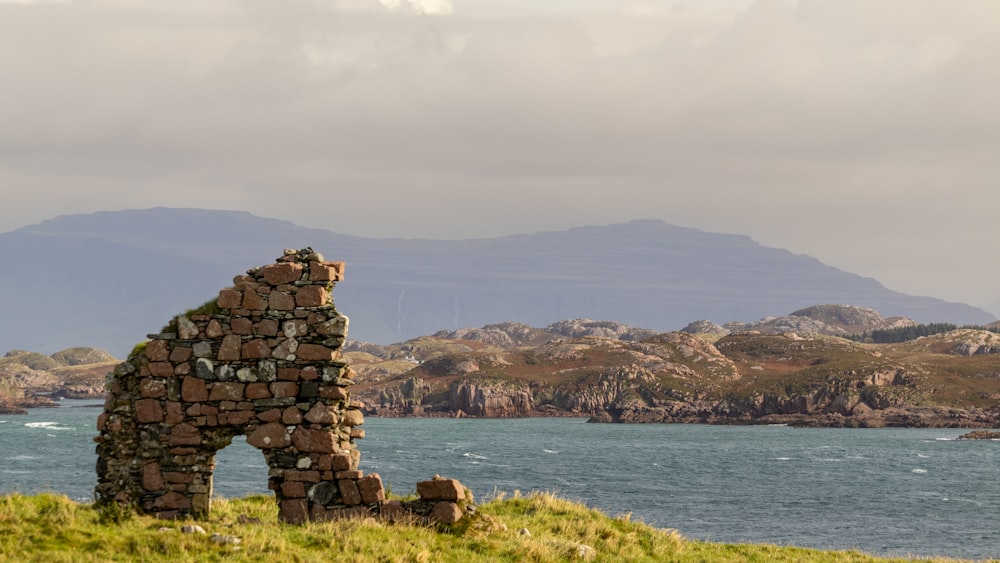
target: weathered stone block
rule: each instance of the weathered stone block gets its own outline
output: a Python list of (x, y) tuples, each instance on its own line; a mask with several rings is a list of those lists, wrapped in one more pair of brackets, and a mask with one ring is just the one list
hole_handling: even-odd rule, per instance
[(457, 501), (465, 499), (465, 492), (464, 488), (458, 480), (452, 479), (433, 479), (426, 481), (421, 481), (417, 483), (417, 492), (421, 499), (428, 500), (438, 500)]
[(298, 307), (319, 307), (328, 303), (329, 299), (329, 292), (325, 287), (316, 285), (300, 287), (295, 297), (295, 302)]
[(309, 279), (312, 281), (341, 281), (345, 265), (344, 262), (334, 262), (328, 261), (326, 262), (309, 262), (310, 272)]
[(169, 361), (175, 364), (186, 362), (191, 358), (193, 353), (191, 347), (187, 346), (177, 346), (170, 352)]
[(385, 500), (384, 490), (382, 481), (380, 477), (377, 473), (372, 473), (360, 479), (357, 483), (362, 499), (365, 504), (371, 504), (381, 502)]
[(282, 422), (289, 425), (296, 425), (301, 423), (303, 419), (302, 411), (296, 407), (288, 407), (282, 411), (281, 418)]
[(273, 286), (277, 286), (283, 284), (288, 284), (301, 279), (304, 269), (302, 264), (298, 263), (284, 262), (270, 264), (262, 267), (257, 270), (257, 275), (269, 284)]
[(246, 384), (237, 382), (220, 382), (212, 385), (208, 400), (213, 401), (239, 401), (245, 398), (244, 392)]
[(140, 423), (155, 423), (162, 422), (165, 417), (159, 399), (142, 399), (135, 402), (136, 418)]
[(331, 409), (331, 408), (323, 403), (318, 402), (304, 415), (305, 419), (310, 422), (316, 424), (334, 424), (336, 421), (335, 413)]
[(216, 356), (217, 360), (222, 361), (235, 361), (241, 359), (241, 337), (238, 335), (228, 335), (223, 338), (218, 352)]
[(342, 420), (340, 421), (342, 426), (353, 427), (362, 425), (364, 422), (364, 415), (360, 410), (352, 408), (345, 411)]
[(256, 292), (251, 291), (247, 291), (244, 295), (242, 306), (242, 308), (251, 311), (265, 311), (268, 307), (268, 300), (263, 296)]
[(342, 337), (348, 335), (349, 317), (342, 315), (338, 315), (338, 316), (317, 325), (315, 330), (320, 334), (326, 336), (338, 336)]
[(335, 350), (321, 345), (303, 343), (299, 345), (296, 354), (301, 360), (310, 361), (331, 361), (336, 359)]
[(279, 423), (273, 422), (262, 425), (252, 432), (247, 438), (247, 442), (251, 445), (258, 448), (283, 448), (287, 447), (291, 444), (291, 440), (285, 425)]
[(197, 427), (188, 423), (181, 423), (176, 425), (171, 429), (168, 442), (172, 445), (201, 445), (201, 433)]
[(270, 356), (271, 350), (267, 345), (265, 340), (258, 338), (247, 341), (242, 344), (241, 351), (240, 353), (242, 358), (249, 360), (266, 358)]
[(162, 379), (142, 378), (139, 385), (140, 396), (144, 398), (162, 398), (167, 395), (166, 384)]
[(165, 361), (169, 358), (168, 344), (166, 340), (155, 339), (147, 343), (144, 352), (145, 356), (152, 362), (160, 362)]
[(148, 364), (148, 368), (151, 375), (155, 377), (172, 377), (174, 370), (174, 365), (168, 361), (164, 361), (160, 362), (151, 362)]
[(462, 516), (462, 510), (456, 503), (445, 501), (437, 502), (429, 516), (431, 521), (447, 524), (452, 524), (458, 522)]
[(240, 290), (232, 288), (228, 288), (220, 291), (216, 303), (222, 309), (232, 309), (241, 307), (243, 296)]
[(205, 380), (197, 377), (188, 376), (183, 378), (181, 386), (181, 397), (184, 402), (199, 402), (208, 400), (209, 396), (207, 385)]
[(225, 332), (221, 324), (215, 319), (211, 319), (207, 324), (205, 328), (205, 336), (214, 339), (223, 336)]
[(340, 479), (338, 484), (344, 503), (348, 505), (356, 505), (361, 504), (362, 500), (361, 495), (356, 482), (354, 479)]
[(147, 491), (158, 491), (163, 490), (165, 485), (161, 471), (159, 462), (152, 461), (154, 462), (144, 463), (142, 470), (142, 480), (143, 488)]
[(301, 498), (306, 497), (306, 493), (304, 483), (300, 481), (285, 481), (281, 487), (281, 493), (286, 498)]
[(269, 296), (269, 306), (270, 310), (281, 311), (292, 311), (295, 307), (295, 298), (291, 295), (287, 293), (279, 291), (274, 291)]
[(293, 338), (288, 338), (279, 342), (271, 354), (272, 357), (280, 360), (293, 361), (296, 359), (296, 353), (299, 347), (299, 342)]
[(253, 334), (253, 322), (249, 319), (241, 317), (231, 319), (230, 323), (231, 333), (239, 335), (249, 335)]
[(268, 388), (268, 385), (264, 383), (251, 383), (246, 386), (245, 393), (245, 397), (251, 400), (268, 398), (272, 396)]
[(277, 336), (279, 326), (277, 321), (273, 319), (262, 319), (254, 325), (254, 334), (262, 336)]
[(186, 496), (176, 492), (169, 492), (157, 498), (156, 499), (153, 504), (154, 509), (177, 510), (181, 510), (191, 508), (192, 504), (192, 499)]
[(333, 433), (326, 430), (308, 429), (298, 425), (291, 437), (293, 446), (300, 452), (305, 453), (333, 453), (336, 449), (337, 442)]

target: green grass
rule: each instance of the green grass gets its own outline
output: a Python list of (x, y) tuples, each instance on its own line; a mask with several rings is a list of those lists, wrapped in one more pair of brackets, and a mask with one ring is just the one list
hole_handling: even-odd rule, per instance
[[(720, 544), (687, 540), (675, 532), (653, 528), (622, 515), (613, 518), (579, 504), (547, 494), (515, 495), (509, 499), (501, 495), (479, 506), (476, 514), (468, 522), (450, 529), (440, 529), (414, 522), (390, 524), (374, 519), (290, 526), (277, 522), (274, 500), (266, 496), (214, 501), (211, 518), (197, 522), (208, 534), (181, 534), (180, 527), (191, 522), (165, 522), (138, 515), (120, 520), (118, 524), (104, 524), (96, 508), (53, 494), (0, 496), (0, 561), (86, 562), (99, 561), (271, 561), (292, 562), (330, 561), (385, 562), (539, 562), (580, 560), (580, 544), (592, 547), (596, 553), (595, 561), (678, 562), (808, 561), (843, 562), (905, 561), (877, 558), (855, 551), (824, 551), (768, 545)], [(239, 545), (213, 543), (211, 534), (239, 537)]]

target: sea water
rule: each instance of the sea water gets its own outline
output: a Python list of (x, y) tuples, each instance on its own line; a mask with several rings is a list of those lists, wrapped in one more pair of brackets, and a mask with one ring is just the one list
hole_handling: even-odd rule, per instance
[[(612, 516), (624, 514), (658, 527), (676, 529), (686, 537), (721, 542), (750, 542), (837, 549), (856, 549), (880, 555), (957, 557), (975, 559), (1000, 557), (1000, 441), (958, 441), (961, 429), (799, 429), (780, 426), (632, 425), (588, 424), (582, 419), (551, 418), (496, 420), (470, 419), (366, 419), (367, 438), (359, 442), (364, 472), (378, 472), (393, 493), (414, 492), (416, 482), (438, 474), (459, 479), (482, 501), (501, 493), (548, 491), (598, 508)], [(32, 409), (28, 415), (0, 415), (0, 492), (58, 491), (80, 501), (90, 501), (96, 481), (95, 426), (99, 401), (64, 401), (62, 408)], [(266, 489), (267, 471), (262, 454), (240, 438), (218, 454), (214, 493), (227, 497), (271, 493)]]

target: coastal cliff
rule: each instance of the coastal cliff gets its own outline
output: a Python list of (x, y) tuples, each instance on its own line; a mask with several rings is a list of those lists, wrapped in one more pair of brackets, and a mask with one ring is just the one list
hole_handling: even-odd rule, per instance
[(51, 355), (19, 350), (8, 351), (0, 360), (0, 413), (21, 414), (27, 408), (55, 406), (54, 400), (61, 398), (80, 399), (103, 398), (106, 392), (104, 386), (105, 378), (118, 361), (107, 352), (95, 348), (79, 347), (63, 350)]
[[(439, 333), (395, 346), (348, 353), (359, 375), (355, 395), (370, 413), (385, 416), (477, 416), (481, 417), (586, 416), (595, 422), (752, 424), (779, 423), (801, 426), (856, 427), (988, 427), (1000, 425), (1000, 336), (986, 330), (960, 329), (895, 344), (862, 343), (845, 337), (874, 329), (913, 326), (907, 319), (882, 319), (873, 311), (843, 306), (825, 306), (803, 310), (826, 318), (790, 316), (754, 323), (755, 330), (734, 331), (705, 322), (690, 325), (701, 334), (675, 332), (658, 334), (611, 323), (579, 319), (537, 330), (514, 323)], [(780, 332), (789, 325), (823, 330), (819, 333)]]

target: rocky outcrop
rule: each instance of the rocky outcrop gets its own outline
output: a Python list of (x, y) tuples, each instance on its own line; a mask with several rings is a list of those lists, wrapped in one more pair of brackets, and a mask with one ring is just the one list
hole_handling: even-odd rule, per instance
[(546, 330), (560, 336), (571, 338), (594, 337), (619, 339), (625, 341), (639, 341), (657, 334), (654, 330), (638, 328), (612, 321), (597, 321), (589, 319), (573, 319), (550, 324)]
[(732, 332), (756, 331), (765, 334), (797, 333), (802, 334), (820, 334), (838, 336), (860, 335), (873, 330), (896, 328), (916, 325), (915, 321), (899, 317), (886, 319), (873, 309), (848, 305), (831, 305), (827, 304), (809, 307), (795, 311), (786, 316), (768, 317), (750, 323), (736, 322), (725, 323), (724, 328)]
[(534, 396), (527, 386), (522, 387), (506, 385), (502, 383), (474, 382), (464, 380), (453, 382), (449, 390), (449, 407), (453, 413), (477, 417), (496, 418), (525, 417), (534, 413)]
[(0, 401), (9, 412), (22, 412), (26, 408), (55, 405), (52, 399), (66, 398), (83, 399), (103, 398), (107, 394), (103, 383), (117, 361), (105, 351), (92, 348), (71, 348), (48, 356), (38, 353), (19, 350), (9, 351), (0, 361)]

